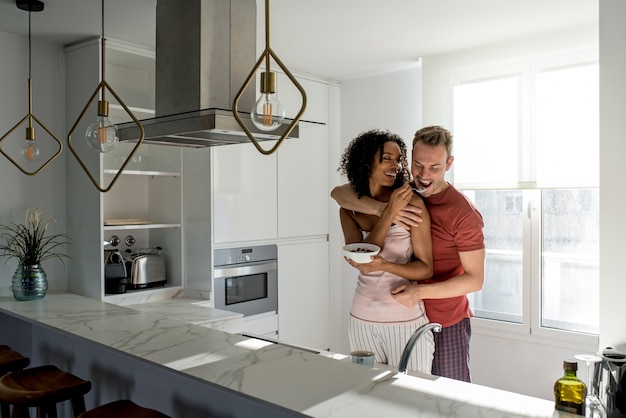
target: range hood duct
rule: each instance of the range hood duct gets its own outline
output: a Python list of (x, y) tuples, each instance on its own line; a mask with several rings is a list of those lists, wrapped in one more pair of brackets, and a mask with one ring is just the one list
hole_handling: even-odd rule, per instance
[[(250, 141), (233, 116), (231, 107), (236, 94), (256, 62), (256, 0), (187, 0), (183, 3), (178, 0), (157, 0), (156, 11), (156, 73), (155, 118), (140, 120), (145, 132), (144, 142), (193, 147), (203, 147), (246, 142)], [(278, 129), (270, 134), (259, 130), (252, 122), (249, 114), (242, 111), (252, 108), (256, 100), (256, 84), (252, 83), (239, 100), (239, 115), (258, 141), (278, 139), (290, 125), (288, 120)], [(137, 126), (131, 122), (118, 125), (120, 141), (137, 141), (140, 134)], [(298, 137), (299, 129), (296, 125), (288, 137)]]

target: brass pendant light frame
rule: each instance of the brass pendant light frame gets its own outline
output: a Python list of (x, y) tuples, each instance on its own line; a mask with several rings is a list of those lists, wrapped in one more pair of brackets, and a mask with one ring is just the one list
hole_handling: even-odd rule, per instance
[[(143, 127), (139, 121), (119, 96), (105, 80), (105, 53), (106, 39), (102, 32), (101, 41), (101, 72), (102, 78), (95, 90), (74, 124), (68, 134), (68, 147), (93, 184), (100, 192), (105, 193), (110, 191), (143, 142), (145, 136)], [(140, 137), (134, 147), (109, 184), (105, 187), (101, 186), (89, 170), (72, 145), (71, 140), (72, 135), (80, 122), (98, 94), (101, 93), (101, 99), (98, 103), (98, 116), (108, 116), (108, 103), (105, 99), (105, 94), (107, 89), (122, 107), (139, 129), (140, 133)], [(101, 0), (102, 4), (102, 23), (104, 20), (104, 9), (103, 0)]]
[(33, 125), (33, 120), (42, 127), (59, 146), (58, 150), (43, 164), (36, 171), (29, 171), (24, 168), (0, 147), (0, 152), (23, 173), (27, 175), (33, 176), (37, 174), (50, 164), (62, 151), (63, 147), (62, 142), (32, 113), (32, 82), (30, 74), (31, 72), (31, 42), (30, 19), (30, 13), (33, 11), (39, 11), (43, 10), (43, 3), (39, 2), (33, 2), (22, 5), (18, 4), (18, 8), (29, 11), (29, 76), (28, 80), (29, 110), (28, 114), (22, 118), (19, 122), (0, 138), (0, 144), (20, 126), (28, 119), (28, 125), (26, 129), (26, 140), (35, 140), (35, 133)]
[[(245, 133), (260, 153), (265, 155), (269, 155), (275, 152), (284, 140), (292, 131), (301, 118), (306, 108), (307, 102), (307, 98), (305, 90), (273, 51), (270, 46), (269, 0), (265, 0), (265, 36), (266, 44), (265, 49), (261, 55), (239, 91), (236, 95), (233, 102), (232, 111), (235, 119)], [(285, 73), (289, 79), (299, 91), (302, 98), (302, 104), (300, 110), (287, 129), (281, 136), (278, 141), (271, 149), (267, 150), (261, 147), (251, 132), (241, 119), (238, 112), (238, 107), (239, 101), (243, 93), (254, 78), (257, 70), (265, 59), (266, 67), (266, 77), (271, 78), (270, 65), (270, 56)], [(268, 83), (263, 82), (261, 88), (266, 89)]]

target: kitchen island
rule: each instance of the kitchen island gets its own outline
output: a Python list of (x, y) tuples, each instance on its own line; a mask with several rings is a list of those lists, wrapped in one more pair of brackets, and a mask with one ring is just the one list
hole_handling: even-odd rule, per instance
[[(114, 305), (71, 294), (48, 294), (43, 300), (19, 302), (10, 297), (0, 297), (0, 327), (3, 344), (8, 344), (30, 356), (32, 365), (51, 363), (92, 381), (93, 389), (86, 397), (87, 408), (124, 397), (175, 417), (188, 418), (212, 416), (244, 417), (251, 416), (378, 417), (382, 416), (407, 417), (552, 417), (572, 415), (553, 411), (553, 402), (439, 377), (399, 375), (381, 366), (370, 368), (353, 364), (344, 356), (313, 352), (253, 338), (187, 322), (182, 315), (173, 319), (171, 311)], [(224, 319), (218, 312), (217, 320)]]

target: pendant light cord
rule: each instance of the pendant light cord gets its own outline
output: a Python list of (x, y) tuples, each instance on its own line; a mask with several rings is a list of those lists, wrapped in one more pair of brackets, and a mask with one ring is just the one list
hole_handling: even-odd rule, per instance
[(32, 54), (31, 49), (31, 15), (32, 13), (30, 9), (29, 11), (29, 21), (28, 42), (28, 49), (29, 53), (28, 62), (29, 71), (28, 73), (29, 77), (27, 78), (31, 79), (31, 66), (32, 68), (31, 62), (31, 58)]
[[(32, 45), (31, 26), (31, 17), (32, 11), (29, 6), (29, 14), (28, 37), (28, 88), (29, 92), (28, 105), (29, 109), (28, 122), (28, 130), (31, 130), (31, 134), (34, 140), (34, 131), (32, 125), (32, 50), (31, 43)], [(29, 135), (27, 132), (27, 136)]]
[(266, 70), (268, 79), (269, 79), (270, 65), (270, 56), (269, 52), (270, 42), (270, 23), (269, 10), (270, 4), (269, 0), (265, 0), (265, 41), (267, 54), (266, 55)]
[[(104, 0), (101, 0), (101, 82), (105, 82), (105, 45), (106, 41), (104, 35)], [(100, 91), (100, 99), (102, 102), (106, 101), (105, 87), (102, 84)]]
[(101, 37), (104, 38), (104, 0), (101, 0)]
[[(28, 114), (16, 125), (9, 131), (0, 138), (0, 143), (6, 139), (20, 126), (27, 120), (25, 142), (19, 150), (19, 157), (28, 164), (35, 162), (34, 166), (26, 167), (22, 166), (0, 148), (0, 153), (2, 154), (23, 173), (30, 176), (36, 175), (60, 155), (63, 149), (63, 144), (49, 129), (38, 120), (33, 113), (32, 74), (32, 12), (38, 12), (42, 11), (44, 7), (42, 2), (38, 0), (28, 0), (27, 2), (21, 1), (16, 2), (18, 8), (29, 12), (28, 19)], [(45, 130), (49, 138), (56, 143), (58, 148), (49, 159), (41, 163), (42, 159), (39, 154), (38, 147), (35, 143), (35, 127), (32, 125), (34, 120), (40, 127)], [(48, 150), (44, 154), (49, 155)]]

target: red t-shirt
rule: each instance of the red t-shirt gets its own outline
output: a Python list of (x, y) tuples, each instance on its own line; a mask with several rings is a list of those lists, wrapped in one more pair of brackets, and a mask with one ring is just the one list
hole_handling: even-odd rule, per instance
[[(468, 252), (485, 248), (483, 232), (484, 223), (481, 215), (468, 198), (451, 185), (446, 190), (424, 199), (430, 215), (433, 250), (434, 271), (432, 279), (423, 283), (444, 281), (464, 273), (459, 256), (459, 252)], [(430, 322), (438, 322), (444, 327), (454, 325), (463, 319), (473, 317), (467, 296), (463, 295), (455, 297), (442, 299), (424, 299), (426, 313)]]

